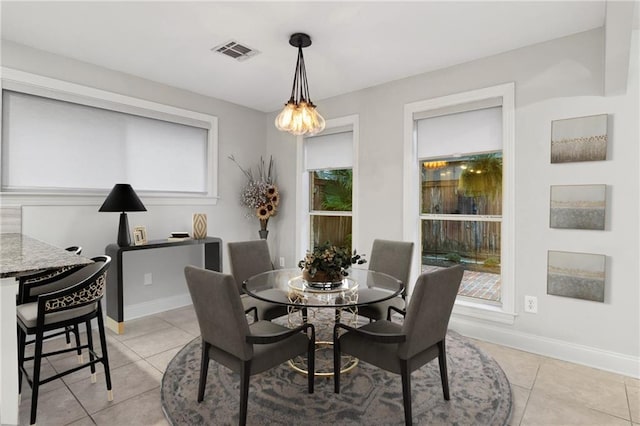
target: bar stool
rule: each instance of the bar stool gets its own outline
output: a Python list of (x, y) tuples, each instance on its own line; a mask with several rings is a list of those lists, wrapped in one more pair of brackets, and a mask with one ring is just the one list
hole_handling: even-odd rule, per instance
[[(102, 363), (104, 367), (108, 400), (113, 400), (112, 390), (101, 302), (105, 292), (107, 270), (112, 259), (108, 256), (99, 256), (92, 259), (94, 263), (84, 266), (56, 281), (60, 289), (38, 295), (36, 301), (17, 306), (18, 346), (18, 374), (19, 394), (22, 387), (22, 376), (24, 375), (32, 389), (30, 424), (36, 424), (37, 404), (39, 386), (86, 367), (90, 367), (92, 383), (96, 381), (95, 364)], [(44, 333), (61, 329), (71, 326), (78, 326), (83, 323), (86, 327), (87, 335), (87, 344), (43, 354)], [(41, 358), (83, 349), (88, 349), (89, 361), (47, 378), (40, 378)], [(102, 355), (98, 355), (94, 350), (91, 321), (97, 317)], [(35, 351), (33, 357), (25, 357), (26, 339), (27, 335), (35, 335)], [(33, 373), (31, 378), (24, 365), (25, 361), (34, 359)]]

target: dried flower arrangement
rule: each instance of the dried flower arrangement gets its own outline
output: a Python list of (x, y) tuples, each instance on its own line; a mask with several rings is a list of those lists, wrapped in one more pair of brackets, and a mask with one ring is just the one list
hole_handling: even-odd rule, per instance
[(251, 168), (246, 169), (241, 166), (232, 155), (228, 158), (234, 161), (247, 178), (248, 182), (241, 192), (240, 199), (241, 204), (248, 209), (247, 215), (257, 217), (260, 222), (260, 231), (266, 231), (269, 219), (277, 214), (277, 208), (280, 201), (280, 197), (278, 189), (275, 183), (275, 173), (273, 159), (271, 156), (267, 167), (265, 167), (265, 161), (261, 156), (257, 172), (257, 177), (254, 176)]

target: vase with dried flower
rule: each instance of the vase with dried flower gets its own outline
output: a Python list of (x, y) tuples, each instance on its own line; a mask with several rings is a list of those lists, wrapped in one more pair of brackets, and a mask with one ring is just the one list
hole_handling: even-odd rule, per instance
[(243, 206), (247, 209), (247, 216), (252, 217), (257, 217), (260, 224), (259, 235), (261, 239), (266, 239), (268, 235), (268, 231), (267, 227), (269, 219), (277, 214), (277, 210), (280, 200), (280, 195), (277, 187), (275, 183), (275, 173), (273, 159), (271, 156), (267, 168), (262, 156), (258, 165), (257, 176), (254, 176), (251, 168), (244, 169), (232, 155), (228, 158), (235, 162), (247, 178), (247, 183), (241, 192), (240, 201)]

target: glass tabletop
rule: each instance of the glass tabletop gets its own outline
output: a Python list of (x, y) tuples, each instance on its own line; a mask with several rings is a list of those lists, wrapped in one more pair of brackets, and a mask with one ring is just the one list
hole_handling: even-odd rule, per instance
[(315, 287), (302, 278), (302, 271), (298, 269), (280, 269), (266, 272), (251, 277), (243, 283), (243, 289), (248, 295), (261, 300), (273, 303), (290, 306), (321, 307), (351, 307), (367, 305), (383, 301), (399, 295), (403, 289), (402, 282), (386, 274), (364, 269), (350, 269), (348, 274), (336, 287), (324, 288)]

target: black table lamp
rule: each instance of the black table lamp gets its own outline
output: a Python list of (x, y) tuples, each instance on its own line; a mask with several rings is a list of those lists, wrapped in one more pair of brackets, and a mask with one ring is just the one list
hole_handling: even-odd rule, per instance
[(145, 207), (133, 189), (130, 184), (116, 184), (111, 191), (98, 211), (103, 212), (121, 212), (117, 242), (119, 246), (130, 246), (131, 242), (127, 216), (126, 212), (131, 211), (146, 211)]

